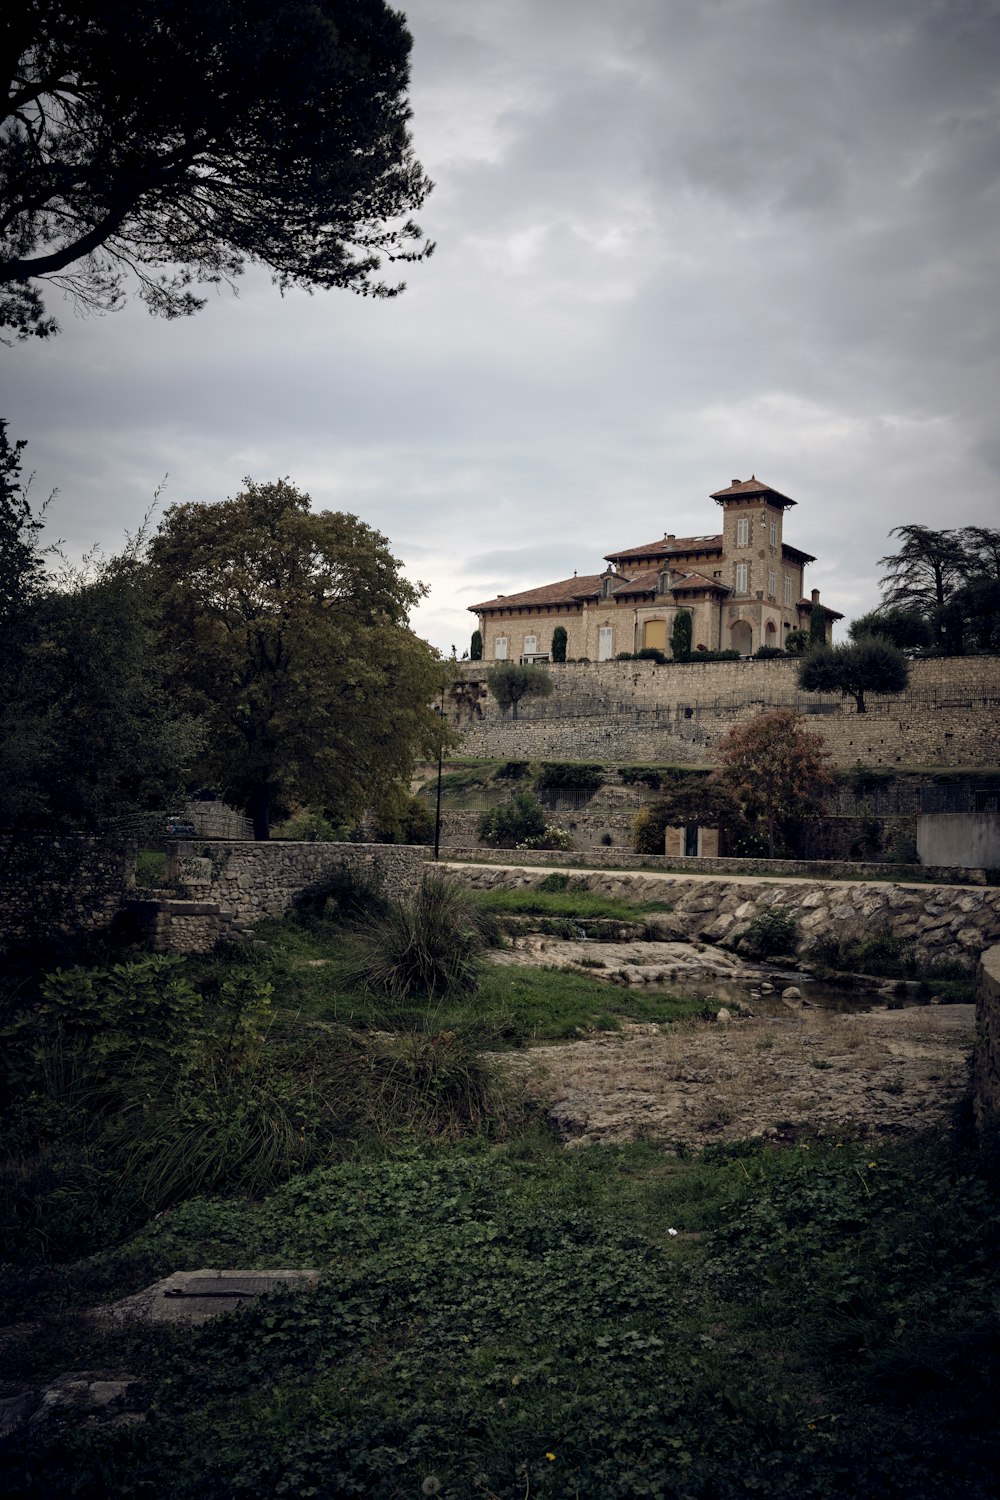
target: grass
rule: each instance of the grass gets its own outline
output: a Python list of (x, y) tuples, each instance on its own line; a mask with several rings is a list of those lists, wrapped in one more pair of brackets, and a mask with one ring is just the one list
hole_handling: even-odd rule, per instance
[(607, 918), (633, 923), (646, 914), (669, 912), (672, 908), (669, 903), (655, 902), (632, 904), (599, 896), (587, 891), (553, 890), (546, 891), (535, 888), (518, 890), (495, 889), (474, 892), (475, 903), (482, 909), (496, 913), (574, 918)]
[[(702, 1013), (703, 1003), (698, 1000), (628, 990), (567, 971), (486, 963), (478, 990), (429, 1002), (421, 995), (396, 1000), (350, 987), (356, 961), (352, 935), (323, 924), (307, 927), (272, 922), (257, 930), (265, 945), (259, 961), (282, 1003), (312, 1018), (375, 1030), (461, 1031), (488, 1047), (560, 1040), (593, 1030), (614, 1030), (625, 1020), (667, 1022)], [(206, 960), (187, 961), (202, 973)]]
[[(1000, 1365), (992, 1329), (998, 1200), (977, 1159), (955, 1144), (926, 1139), (904, 1147), (716, 1148), (686, 1160), (648, 1145), (566, 1151), (542, 1131), (530, 1130), (506, 1146), (427, 1146), (305, 1173), (256, 1204), (201, 1198), (158, 1218), (122, 1249), (36, 1280), (7, 1276), (8, 1317), (32, 1321), (20, 1354), (24, 1373), (40, 1382), (65, 1369), (125, 1368), (139, 1378), (137, 1423), (59, 1418), (8, 1439), (0, 1464), (7, 1492), (35, 1500), (104, 1495), (211, 1500), (363, 1494), (377, 1500), (424, 1494), (516, 1500), (600, 1495), (603, 1500), (733, 1500), (762, 1494), (777, 1500), (939, 1500), (992, 1498), (1000, 1452), (992, 1414)], [(188, 1333), (126, 1328), (102, 1339), (73, 1313), (181, 1266), (316, 1266), (325, 1274), (314, 1292), (283, 1292)]]

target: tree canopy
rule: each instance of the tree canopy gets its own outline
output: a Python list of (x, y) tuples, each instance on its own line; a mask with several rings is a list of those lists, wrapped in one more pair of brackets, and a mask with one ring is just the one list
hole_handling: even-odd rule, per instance
[(205, 303), (192, 287), (232, 280), (251, 261), (268, 267), (280, 289), (346, 287), (366, 295), (391, 296), (403, 288), (380, 279), (383, 262), (419, 260), (431, 250), (408, 215), (419, 208), (431, 185), (413, 157), (407, 123), (410, 37), (401, 14), (379, 0), (215, 0), (210, 6), (163, 0), (23, 0), (7, 9), (0, 27), (6, 111), (0, 138), (0, 325), (17, 337), (50, 334), (58, 325), (45, 311), (39, 281), (48, 281), (95, 310), (118, 307), (133, 277), (150, 311), (169, 317), (190, 314)]
[(177, 652), (176, 690), (203, 718), (208, 732), (201, 765), (205, 777), (251, 808), (256, 838), (267, 838), (274, 806), (295, 803), (321, 807), (335, 823), (371, 807), (377, 812), (394, 800), (417, 752), (435, 752), (442, 725), (431, 704), (448, 676), (437, 654), (408, 628), (408, 612), (425, 591), (405, 580), (384, 536), (347, 513), (311, 512), (309, 498), (286, 480), (260, 485), (248, 479), (242, 494), (218, 504), (183, 504), (168, 509), (148, 551), (160, 590), (166, 640)]
[(859, 714), (867, 713), (865, 693), (894, 694), (905, 691), (909, 678), (909, 664), (902, 651), (889, 640), (879, 636), (863, 635), (852, 644), (833, 646), (817, 646), (804, 657), (799, 668), (799, 686), (810, 692), (839, 691), (845, 696), (853, 697)]
[(1000, 529), (975, 526), (953, 529), (937, 530), (914, 524), (895, 528), (891, 534), (900, 539), (899, 551), (879, 560), (885, 571), (881, 581), (883, 600), (878, 614), (884, 617), (900, 610), (924, 619), (938, 651), (948, 654), (965, 654), (968, 650), (990, 652), (1000, 650)]
[(830, 758), (819, 737), (802, 728), (793, 709), (778, 709), (733, 727), (718, 745), (719, 767), (713, 776), (719, 787), (737, 803), (743, 821), (766, 841), (768, 858), (790, 852), (797, 826), (806, 818), (819, 816), (823, 809), (823, 792), (832, 779), (825, 765)]
[(501, 663), (489, 670), (485, 675), (487, 687), (503, 712), (511, 709), (513, 719), (518, 717), (518, 705), (523, 699), (535, 696), (549, 696), (553, 690), (552, 680), (546, 671), (539, 667), (514, 663)]
[(877, 636), (883, 637), (902, 650), (925, 649), (933, 644), (933, 633), (927, 616), (915, 605), (900, 605), (876, 609), (853, 620), (847, 630), (852, 641), (856, 642), (866, 637)]

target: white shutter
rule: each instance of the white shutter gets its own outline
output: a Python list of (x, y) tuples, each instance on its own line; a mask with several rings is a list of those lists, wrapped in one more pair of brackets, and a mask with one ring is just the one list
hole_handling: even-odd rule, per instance
[(603, 661), (611, 659), (613, 652), (613, 627), (607, 626), (601, 626), (598, 633), (598, 660)]
[(494, 648), (494, 658), (497, 660), (505, 660), (508, 656), (508, 638), (504, 636), (500, 636), (495, 639)]

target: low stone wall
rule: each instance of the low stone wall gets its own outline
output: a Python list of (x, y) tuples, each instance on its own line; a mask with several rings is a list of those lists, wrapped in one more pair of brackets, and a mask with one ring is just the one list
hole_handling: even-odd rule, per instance
[(976, 1038), (973, 1073), (973, 1106), (977, 1128), (994, 1136), (1000, 1134), (1000, 946), (993, 946), (981, 955), (976, 977)]
[(224, 916), (217, 903), (178, 899), (152, 899), (130, 898), (124, 904), (124, 911), (139, 923), (152, 950), (161, 953), (208, 953), (223, 939), (239, 940), (243, 935), (231, 918)]
[(367, 881), (390, 898), (403, 899), (413, 894), (420, 885), (426, 851), (416, 846), (278, 841), (214, 841), (207, 843), (194, 840), (168, 843), (168, 879), (179, 881), (193, 901), (214, 904), (235, 929), (249, 929), (259, 921), (285, 914), (297, 895), (342, 869)]
[(105, 929), (112, 921), (134, 877), (137, 843), (135, 837), (98, 840), (77, 836), (12, 843), (7, 835), (0, 834), (0, 944), (44, 940), (48, 935)]
[[(807, 958), (825, 938), (857, 942), (883, 929), (898, 939), (912, 944), (917, 961), (926, 966), (941, 961), (954, 962), (971, 973), (984, 949), (1000, 941), (1000, 889), (972, 890), (968, 888), (806, 880), (799, 878), (764, 882), (738, 878), (693, 880), (678, 874), (604, 871), (577, 872), (571, 875), (569, 888), (590, 891), (612, 899), (639, 904), (652, 901), (667, 903), (682, 937), (735, 948), (754, 917), (775, 906), (791, 912), (799, 926), (798, 955)], [(538, 885), (545, 877), (541, 869), (531, 868), (527, 861), (521, 866), (481, 864), (448, 867), (451, 875), (465, 885), (480, 889), (514, 889)]]
[(662, 871), (670, 873), (752, 875), (779, 879), (787, 877), (835, 880), (888, 881), (911, 881), (967, 886), (986, 884), (985, 871), (852, 861), (771, 860), (767, 859), (638, 855), (614, 848), (601, 848), (594, 859), (584, 851), (510, 850), (470, 845), (447, 850), (450, 857), (490, 864), (527, 866), (540, 865), (573, 868), (578, 862), (597, 869)]

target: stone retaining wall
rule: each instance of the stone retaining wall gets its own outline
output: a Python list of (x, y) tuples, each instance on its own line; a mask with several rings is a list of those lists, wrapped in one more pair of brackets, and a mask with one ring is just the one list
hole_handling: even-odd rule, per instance
[[(799, 932), (797, 955), (807, 958), (827, 938), (858, 942), (882, 930), (911, 945), (918, 962), (925, 966), (941, 961), (953, 962), (971, 973), (984, 949), (1000, 941), (1000, 889), (881, 884), (874, 881), (856, 882), (811, 881), (799, 878), (764, 882), (743, 879), (693, 880), (677, 874), (590, 871), (571, 873), (568, 889), (590, 891), (612, 899), (639, 904), (652, 901), (667, 903), (683, 938), (736, 947), (754, 917), (773, 907), (784, 908), (796, 918)], [(542, 883), (544, 871), (524, 866), (449, 865), (449, 873), (463, 884), (478, 889), (527, 889)]]
[(1000, 1133), (1000, 946), (993, 946), (982, 954), (976, 976), (976, 1039), (973, 1075), (973, 1104), (977, 1128), (995, 1137)]
[(821, 880), (912, 881), (967, 886), (986, 884), (985, 871), (976, 870), (853, 861), (770, 860), (741, 857), (714, 858), (641, 855), (614, 848), (600, 848), (596, 861), (583, 851), (510, 850), (471, 845), (466, 848), (452, 848), (447, 851), (451, 858), (498, 865), (574, 867), (578, 862), (601, 869), (700, 874), (753, 875), (772, 878), (809, 877)]
[(136, 838), (99, 840), (78, 836), (31, 840), (23, 844), (11, 844), (6, 835), (0, 835), (0, 870), (3, 876), (0, 897), (0, 944), (44, 940), (46, 936), (104, 929), (111, 923), (134, 876), (137, 847)]
[(235, 929), (249, 928), (265, 918), (279, 917), (289, 910), (296, 896), (340, 870), (349, 871), (393, 899), (404, 899), (416, 892), (421, 880), (426, 850), (411, 846), (278, 841), (214, 841), (203, 844), (196, 840), (168, 844), (168, 879), (180, 882), (194, 901), (214, 904)]
[(836, 765), (976, 767), (996, 764), (996, 733), (1000, 715), (1000, 657), (972, 657), (913, 662), (909, 692), (898, 697), (870, 695), (868, 713), (859, 716), (852, 702), (837, 695), (806, 695), (797, 688), (797, 662), (787, 660), (749, 661), (659, 666), (649, 662), (614, 662), (547, 666), (555, 692), (535, 710), (529, 702), (518, 722), (501, 716), (490, 699), (482, 718), (472, 722), (457, 713), (464, 736), (462, 754), (481, 758), (585, 760), (702, 766), (714, 764), (717, 743), (732, 726), (773, 707), (796, 707), (806, 727), (821, 736)]

